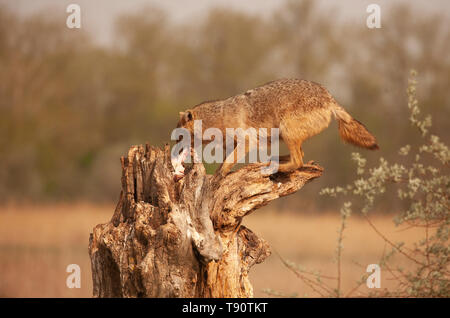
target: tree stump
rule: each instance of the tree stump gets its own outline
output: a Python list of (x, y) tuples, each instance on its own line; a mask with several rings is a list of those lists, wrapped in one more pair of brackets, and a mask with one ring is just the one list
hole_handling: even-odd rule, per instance
[(94, 297), (253, 297), (253, 290), (248, 275), (250, 267), (261, 262), (270, 255), (269, 244), (240, 223), (244, 216), (278, 198), (295, 192), (308, 182), (322, 175), (323, 168), (311, 163), (289, 174), (262, 175), (260, 163), (248, 165), (223, 177), (216, 175), (207, 175), (203, 164), (197, 162), (187, 169), (184, 178), (175, 183), (170, 156), (170, 148), (167, 144), (163, 149), (146, 146), (132, 146), (125, 158), (121, 157), (122, 171), (122, 188), (119, 201), (112, 218), (109, 223), (97, 225), (90, 234), (89, 251), (91, 260)]

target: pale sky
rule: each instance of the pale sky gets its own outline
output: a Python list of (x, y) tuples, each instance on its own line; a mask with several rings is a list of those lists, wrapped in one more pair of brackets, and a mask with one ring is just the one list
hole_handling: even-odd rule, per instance
[[(108, 44), (112, 38), (113, 30), (113, 23), (116, 17), (122, 14), (135, 12), (147, 6), (154, 6), (164, 9), (173, 22), (181, 22), (191, 19), (198, 19), (214, 7), (227, 7), (259, 15), (270, 15), (285, 0), (0, 0), (0, 5), (2, 4), (19, 14), (24, 16), (42, 11), (46, 11), (53, 15), (61, 15), (61, 20), (64, 25), (68, 14), (65, 10), (68, 5), (72, 3), (79, 4), (81, 8), (82, 28), (91, 33), (95, 41), (102, 44)], [(336, 8), (337, 17), (350, 20), (355, 23), (364, 23), (367, 16), (366, 9), (369, 4), (375, 3), (380, 5), (382, 14), (386, 13), (392, 3), (408, 3), (411, 7), (420, 9), (420, 12), (438, 12), (450, 16), (450, 0), (317, 0), (322, 7), (329, 9)]]

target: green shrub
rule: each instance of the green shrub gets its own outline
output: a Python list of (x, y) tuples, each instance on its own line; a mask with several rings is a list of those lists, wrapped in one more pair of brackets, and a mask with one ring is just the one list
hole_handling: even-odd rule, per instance
[[(450, 205), (449, 201), (450, 187), (449, 162), (450, 154), (448, 146), (441, 141), (439, 137), (431, 134), (429, 130), (432, 124), (430, 115), (422, 119), (416, 93), (416, 72), (412, 70), (407, 90), (410, 115), (409, 119), (412, 126), (418, 130), (419, 134), (418, 138), (422, 138), (423, 144), (415, 149), (409, 145), (405, 145), (399, 151), (400, 158), (398, 163), (391, 163), (381, 157), (378, 166), (368, 169), (366, 165), (366, 159), (358, 153), (353, 153), (352, 158), (356, 165), (357, 179), (346, 186), (322, 189), (321, 193), (333, 196), (342, 195), (349, 197), (341, 212), (343, 225), (339, 235), (338, 250), (338, 257), (340, 257), (342, 236), (346, 218), (352, 209), (358, 209), (376, 232), (392, 247), (391, 251), (383, 256), (379, 265), (392, 274), (392, 278), (398, 283), (394, 290), (370, 293), (373, 296), (416, 297), (450, 297), (450, 276), (449, 241)], [(418, 228), (423, 229), (424, 236), (411, 246), (407, 247), (402, 243), (393, 243), (377, 229), (367, 216), (376, 207), (377, 201), (387, 191), (397, 191), (399, 200), (401, 200), (403, 209), (397, 212), (394, 220), (396, 225), (407, 224), (409, 229)], [(408, 270), (400, 268), (392, 268), (389, 263), (391, 257), (396, 254), (400, 254), (407, 258), (411, 265)], [(335, 295), (340, 296), (339, 284)]]

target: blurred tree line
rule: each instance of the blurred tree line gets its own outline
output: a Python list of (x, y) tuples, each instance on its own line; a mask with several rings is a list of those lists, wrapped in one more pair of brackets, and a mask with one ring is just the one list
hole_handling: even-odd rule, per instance
[[(277, 11), (265, 18), (223, 8), (211, 10), (204, 19), (178, 25), (171, 24), (164, 11), (154, 8), (119, 17), (116, 21), (114, 43), (107, 47), (97, 45), (84, 30), (70, 30), (61, 21), (43, 14), (22, 18), (0, 7), (0, 155), (3, 164), (0, 173), (0, 201), (90, 200), (95, 201), (116, 200), (120, 189), (120, 158), (132, 144), (150, 143), (158, 146), (168, 141), (178, 119), (178, 112), (206, 100), (224, 98), (280, 77), (298, 77), (318, 82), (326, 86), (341, 104), (377, 136), (382, 152), (366, 154), (369, 160), (376, 160), (381, 155), (388, 159), (397, 155), (394, 150), (407, 143), (414, 145), (414, 136), (409, 128), (406, 92), (408, 72), (414, 67), (419, 73), (421, 86), (418, 93), (424, 111), (433, 115), (434, 130), (448, 141), (450, 134), (447, 126), (450, 109), (450, 29), (445, 17), (426, 15), (407, 6), (398, 6), (382, 14), (382, 29), (368, 29), (365, 25), (366, 14), (362, 11), (359, 23), (342, 21), (337, 10), (320, 8), (312, 1), (289, 1)], [(279, 207), (305, 208), (312, 206), (326, 207), (332, 202), (318, 196), (319, 188), (349, 182), (354, 177), (351, 156), (355, 148), (342, 145), (334, 122), (329, 129), (305, 144), (306, 160), (315, 160), (327, 169), (322, 178), (304, 188), (300, 193), (278, 201)]]

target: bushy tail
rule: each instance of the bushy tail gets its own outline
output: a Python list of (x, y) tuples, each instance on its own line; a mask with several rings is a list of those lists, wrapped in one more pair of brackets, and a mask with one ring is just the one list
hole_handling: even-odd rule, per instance
[(372, 150), (376, 150), (379, 149), (376, 139), (367, 129), (364, 125), (355, 119), (350, 116), (342, 107), (336, 105), (333, 108), (333, 112), (338, 122), (339, 133), (341, 137), (344, 141), (354, 145), (360, 147)]

